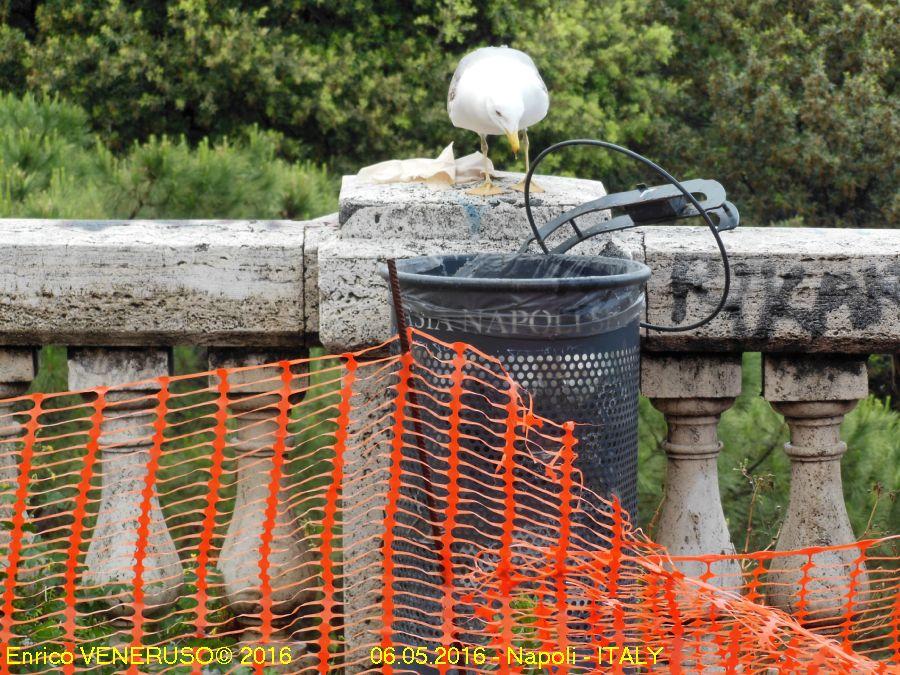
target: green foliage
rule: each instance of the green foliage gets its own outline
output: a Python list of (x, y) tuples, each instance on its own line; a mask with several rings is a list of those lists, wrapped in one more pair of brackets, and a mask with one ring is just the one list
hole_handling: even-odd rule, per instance
[(900, 220), (900, 192), (898, 188), (900, 133), (897, 92), (900, 4), (883, 0), (862, 0), (858, 2), (782, 0), (659, 0), (660, 8), (673, 19), (677, 55), (668, 71), (681, 88), (663, 124), (666, 162), (683, 173), (719, 177), (748, 220), (759, 224), (799, 216), (806, 224), (866, 227), (896, 226)]
[(100, 185), (109, 181), (114, 171), (114, 159), (89, 130), (87, 115), (79, 107), (53, 99), (39, 102), (30, 95), (20, 99), (12, 94), (0, 96), (0, 217), (53, 215), (63, 217), (103, 217), (104, 205), (99, 192)]
[(534, 55), (555, 98), (550, 117), (535, 130), (537, 146), (562, 137), (583, 134), (631, 142), (644, 136), (652, 123), (660, 91), (669, 86), (660, 74), (660, 65), (671, 55), (671, 31), (653, 18), (650, 6), (637, 0), (509, 3), (460, 0), (439, 3), (305, 2), (245, 3), (192, 0), (165, 3), (125, 2), (118, 0), (49, 0), (38, 4), (32, 28), (37, 38), (22, 59), (31, 91), (63, 96), (84, 106), (106, 141), (121, 150), (152, 135), (186, 136), (194, 143), (207, 136), (234, 136), (250, 123), (277, 130), (302, 145), (285, 149), (291, 154), (308, 147), (314, 158), (348, 168), (380, 159), (437, 151), (451, 139), (475, 147), (475, 135), (453, 130), (446, 117), (445, 102), (449, 79), (459, 58), (475, 45), (507, 43)]
[(185, 139), (151, 138), (142, 144), (135, 143), (127, 154), (117, 159), (89, 129), (87, 114), (76, 106), (56, 100), (38, 101), (30, 95), (20, 98), (9, 94), (0, 97), (0, 216), (23, 216), (69, 218), (308, 218), (326, 213), (336, 208), (334, 183), (325, 170), (309, 162), (290, 163), (278, 158), (282, 139), (277, 133), (250, 127), (235, 141), (224, 138), (215, 143), (204, 140), (192, 148)]
[(114, 210), (128, 218), (186, 218), (198, 216), (240, 218), (302, 218), (323, 213), (334, 208), (329, 194), (333, 189), (323, 172), (312, 164), (290, 165), (275, 157), (278, 139), (276, 134), (251, 128), (237, 145), (224, 138), (213, 146), (205, 139), (192, 149), (184, 138), (177, 140), (151, 137), (144, 145), (135, 145), (126, 159), (121, 162), (115, 183)]
[(90, 151), (95, 143), (87, 128), (87, 117), (79, 108), (54, 100), (39, 103), (30, 95), (20, 99), (12, 95), (0, 96), (0, 177), (4, 199), (13, 202), (24, 200), (31, 194), (48, 189), (57, 174), (64, 170), (77, 180), (89, 180), (106, 160), (99, 147), (95, 156)]
[(28, 50), (28, 42), (22, 32), (8, 25), (0, 22), (0, 91), (6, 90), (19, 92), (23, 90), (26, 81), (25, 56)]
[[(475, 135), (451, 128), (444, 107), (448, 80), (460, 56), (478, 45), (505, 43), (532, 53), (543, 73), (553, 100), (548, 118), (531, 131), (535, 148), (576, 136), (599, 137), (640, 149), (682, 175), (720, 178), (748, 221), (760, 224), (791, 219), (811, 225), (883, 226), (899, 221), (897, 81), (898, 5), (882, 0), (805, 2), (766, 0), (670, 0), (549, 3), (545, 0), (516, 2), (449, 0), (442, 2), (264, 2), (55, 0), (32, 3), (9, 0), (0, 4), (0, 88), (63, 97), (82, 106), (107, 146), (120, 153), (152, 137), (186, 138), (192, 146), (210, 139), (243, 138), (249, 125), (280, 132), (278, 153), (287, 158), (307, 157), (344, 171), (390, 157), (435, 154), (452, 139), (460, 151), (475, 149)], [(596, 151), (572, 151), (569, 156), (552, 158), (544, 168), (600, 177), (619, 190), (638, 176), (634, 166)], [(493, 160), (513, 166), (513, 157), (496, 147)], [(62, 180), (56, 190), (77, 198)]]
[(896, 534), (900, 520), (900, 413), (890, 410), (889, 401), (870, 396), (848, 415), (842, 430), (842, 438), (847, 442), (849, 458), (842, 463), (842, 472), (845, 485), (845, 498), (855, 532), (859, 535), (870, 537)]

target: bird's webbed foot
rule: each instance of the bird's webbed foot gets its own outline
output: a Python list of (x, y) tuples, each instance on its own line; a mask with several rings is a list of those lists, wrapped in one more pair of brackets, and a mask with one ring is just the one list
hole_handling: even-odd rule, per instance
[(485, 197), (503, 194), (507, 191), (492, 183), (490, 175), (486, 175), (484, 183), (477, 187), (467, 190), (466, 193), (475, 196), (480, 196)]
[[(529, 187), (529, 193), (542, 193), (546, 191), (543, 188), (533, 180), (532, 180)], [(512, 189), (521, 192), (525, 192), (525, 181), (524, 176), (519, 182), (512, 186)]]

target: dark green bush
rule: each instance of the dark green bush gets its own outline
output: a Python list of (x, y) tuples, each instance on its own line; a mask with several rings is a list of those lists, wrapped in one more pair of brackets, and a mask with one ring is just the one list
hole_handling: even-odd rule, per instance
[[(793, 218), (810, 225), (895, 226), (899, 215), (897, 59), (899, 5), (883, 0), (801, 2), (797, 0), (672, 0), (551, 3), (545, 0), (416, 2), (256, 2), (76, 0), (0, 1), (0, 87), (61, 96), (82, 106), (107, 145), (119, 153), (152, 136), (186, 137), (192, 145), (205, 138), (240, 137), (252, 123), (284, 134), (278, 151), (288, 158), (307, 157), (344, 171), (385, 158), (436, 153), (451, 139), (464, 151), (475, 148), (475, 136), (452, 128), (443, 109), (448, 80), (459, 57), (476, 45), (507, 43), (533, 54), (553, 95), (550, 116), (533, 130), (534, 147), (577, 136), (598, 137), (632, 146), (662, 160), (681, 174), (715, 176), (723, 182), (749, 222), (764, 224)], [(573, 155), (546, 166), (603, 178), (619, 188), (636, 177), (633, 171), (598, 153)], [(513, 159), (498, 148), (493, 157), (503, 165)]]
[(900, 40), (900, 4), (881, 0), (807, 2), (800, 0), (658, 0), (674, 24), (676, 54), (667, 71), (679, 85), (679, 93), (663, 123), (666, 161), (683, 172), (719, 177), (750, 222), (765, 223), (798, 217), (806, 224), (848, 227), (896, 227), (900, 221), (900, 191), (898, 187), (900, 123), (897, 88), (899, 71), (895, 49)]
[(417, 153), (436, 153), (452, 138), (476, 148), (476, 136), (453, 130), (445, 111), (446, 90), (456, 61), (475, 44), (508, 43), (534, 54), (555, 97), (552, 115), (536, 131), (538, 145), (563, 136), (584, 134), (631, 142), (644, 136), (654, 121), (660, 91), (670, 86), (660, 75), (660, 66), (671, 53), (671, 30), (654, 21), (648, 4), (633, 0), (598, 3), (501, 2), (475, 3), (465, 0), (443, 3), (301, 2), (245, 3), (193, 0), (174, 3), (121, 2), (117, 0), (51, 0), (39, 3), (31, 26), (36, 38), (22, 61), (27, 65), (29, 90), (47, 95), (59, 94), (83, 106), (106, 141), (121, 151), (152, 134), (185, 135), (194, 143), (206, 136), (234, 135), (250, 123), (277, 130), (309, 150), (313, 158), (343, 167)]
[(24, 89), (26, 78), (26, 55), (28, 48), (28, 42), (22, 32), (8, 25), (0, 23), (0, 91), (5, 90), (19, 92)]

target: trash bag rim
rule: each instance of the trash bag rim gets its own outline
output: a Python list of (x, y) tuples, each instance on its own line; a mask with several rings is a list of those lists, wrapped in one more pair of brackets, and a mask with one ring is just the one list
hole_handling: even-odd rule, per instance
[[(533, 254), (478, 252), (419, 256), (397, 260), (397, 276), (401, 284), (411, 287), (440, 288), (450, 290), (514, 291), (518, 290), (547, 291), (609, 289), (643, 285), (649, 278), (652, 270), (643, 263), (632, 259), (615, 257), (560, 254)], [(561, 262), (584, 262), (588, 260), (595, 263), (623, 266), (625, 271), (616, 274), (572, 277), (521, 278), (453, 277), (406, 271), (402, 268), (438, 259), (453, 260), (464, 260), (485, 255), (511, 259), (526, 257), (557, 260)], [(385, 279), (389, 277), (386, 264), (379, 265), (379, 275)]]

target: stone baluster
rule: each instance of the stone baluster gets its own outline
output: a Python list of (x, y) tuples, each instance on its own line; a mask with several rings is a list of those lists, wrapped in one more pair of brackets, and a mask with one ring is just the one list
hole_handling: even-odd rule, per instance
[[(145, 382), (126, 389), (115, 387), (116, 384), (151, 380), (170, 371), (169, 349), (102, 347), (80, 347), (68, 349), (69, 385), (74, 391), (108, 385), (114, 389), (107, 393), (99, 442), (99, 460), (102, 473), (101, 501), (97, 520), (85, 560), (86, 569), (82, 583), (87, 586), (124, 585), (129, 588), (134, 582), (137, 557), (138, 533), (153, 434), (155, 400), (150, 396), (160, 389), (155, 382)], [(184, 579), (180, 560), (155, 493), (150, 499), (149, 534), (144, 554), (142, 579), (144, 594), (145, 614), (151, 616), (163, 613), (177, 600)], [(113, 612), (121, 618), (131, 614), (132, 593), (127, 592), (107, 599)]]
[[(266, 525), (275, 455), (274, 446), (278, 422), (282, 369), (277, 366), (232, 372), (228, 376), (230, 431), (228, 447), (235, 452), (237, 461), (237, 491), (233, 515), (226, 533), (219, 558), (219, 567), (223, 575), (228, 604), (245, 630), (244, 640), (252, 642), (259, 639), (260, 614), (263, 608), (261, 601), (263, 535)], [(271, 589), (271, 610), (276, 623), (287, 625), (289, 617), (300, 606), (313, 600), (314, 594), (310, 587), (316, 584), (314, 558), (302, 524), (292, 513), (288, 506), (290, 500), (284, 475), (277, 488), (276, 509), (266, 569)], [(209, 352), (210, 369), (241, 367), (264, 364), (297, 357), (297, 351), (251, 351), (243, 349), (211, 348)]]
[[(667, 456), (667, 472), (664, 496), (655, 537), (674, 556), (693, 556), (707, 554), (730, 554), (734, 551), (721, 503), (718, 481), (717, 459), (722, 446), (717, 437), (717, 425), (720, 415), (731, 406), (741, 390), (741, 356), (737, 354), (646, 354), (642, 356), (642, 392), (666, 418), (669, 433), (663, 447)], [(714, 576), (709, 582), (724, 587), (734, 587), (740, 584), (740, 568), (735, 560), (715, 562), (709, 569)], [(707, 566), (699, 561), (680, 561), (677, 566), (687, 575), (698, 578), (707, 573)]]
[[(845, 416), (868, 392), (866, 358), (826, 355), (766, 355), (764, 361), (764, 396), (785, 418), (790, 430), (790, 441), (784, 448), (791, 461), (791, 483), (787, 510), (776, 544), (776, 550), (792, 550), (814, 546), (839, 546), (855, 542), (843, 496), (840, 461), (847, 448), (840, 438), (840, 426)], [(778, 560), (777, 569), (768, 574), (769, 585), (768, 603), (796, 616), (806, 626), (820, 627), (844, 620), (852, 587), (855, 603), (865, 591), (868, 583), (858, 550), (850, 548)]]
[(383, 581), (381, 573), (384, 563), (382, 544), (391, 468), (390, 453), (383, 451), (384, 436), (378, 436), (379, 427), (374, 421), (393, 411), (392, 404), (397, 392), (392, 387), (397, 379), (375, 375), (376, 367), (361, 362), (353, 383), (349, 427), (350, 438), (345, 456), (344, 515), (345, 577), (344, 602), (346, 657), (348, 673), (365, 672), (369, 670), (366, 666), (372, 635), (379, 635), (382, 628), (380, 607), (383, 597)]
[[(18, 478), (18, 455), (14, 441), (22, 436), (21, 420), (16, 416), (12, 416), (17, 407), (15, 403), (3, 403), (2, 399), (12, 398), (23, 395), (30, 385), (36, 373), (36, 354), (34, 349), (26, 347), (0, 347), (0, 522), (10, 523), (13, 515), (12, 500)], [(8, 562), (6, 557), (10, 541), (10, 531), (6, 528), (0, 528), (0, 565), (5, 566)]]

